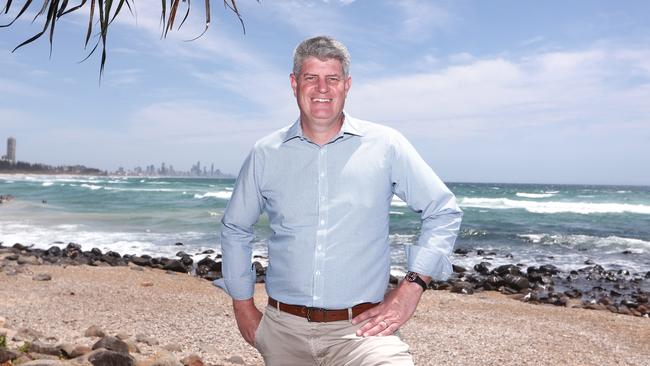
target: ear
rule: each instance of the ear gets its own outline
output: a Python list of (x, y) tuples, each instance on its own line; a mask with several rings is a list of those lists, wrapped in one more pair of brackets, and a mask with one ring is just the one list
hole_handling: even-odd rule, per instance
[(346, 80), (344, 82), (344, 87), (345, 93), (347, 96), (347, 94), (350, 89), (352, 85), (352, 80), (351, 76), (348, 76)]
[(290, 75), (290, 80), (291, 86), (293, 90), (294, 96), (298, 97), (297, 96), (298, 81), (296, 77), (292, 72)]

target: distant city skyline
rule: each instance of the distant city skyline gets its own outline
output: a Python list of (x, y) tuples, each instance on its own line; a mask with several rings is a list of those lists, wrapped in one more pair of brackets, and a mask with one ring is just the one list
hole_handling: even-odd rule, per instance
[[(650, 185), (650, 77), (650, 1), (524, 1), (326, 0), (264, 1), (245, 0), (237, 3), (247, 27), (244, 36), (238, 19), (222, 7), (213, 7), (210, 31), (194, 42), (184, 42), (202, 33), (203, 7), (194, 6), (184, 27), (160, 40), (160, 1), (137, 2), (137, 20), (124, 10), (111, 26), (106, 69), (99, 87), (99, 54), (80, 64), (86, 54), (83, 48), (87, 18), (81, 14), (58, 21), (51, 59), (47, 36), (13, 53), (13, 48), (40, 30), (43, 24), (24, 18), (9, 28), (0, 28), (0, 131), (19, 140), (18, 160), (67, 165), (81, 164), (111, 171), (164, 163), (178, 170), (190, 170), (193, 161), (214, 162), (221, 170), (235, 175), (254, 143), (268, 133), (293, 123), (299, 114), (289, 83), (292, 51), (302, 39), (323, 33), (336, 37), (350, 48), (352, 85), (345, 108), (352, 116), (391, 126), (404, 134), (443, 180), (457, 182), (608, 184)], [(15, 14), (0, 14), (0, 25), (10, 21)]]

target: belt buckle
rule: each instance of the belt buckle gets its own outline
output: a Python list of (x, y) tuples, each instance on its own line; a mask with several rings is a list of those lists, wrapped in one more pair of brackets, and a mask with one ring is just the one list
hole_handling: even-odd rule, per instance
[(308, 307), (306, 308), (307, 312), (306, 315), (308, 322), (313, 322), (312, 318), (311, 318), (313, 310), (314, 311), (319, 311), (323, 313), (323, 319), (326, 309), (322, 308)]

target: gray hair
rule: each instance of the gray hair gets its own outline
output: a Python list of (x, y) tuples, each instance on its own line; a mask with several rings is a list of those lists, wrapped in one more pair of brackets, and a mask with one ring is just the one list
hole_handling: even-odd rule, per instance
[(349, 74), (350, 62), (350, 56), (346, 47), (340, 42), (328, 36), (318, 36), (302, 41), (297, 47), (294, 52), (293, 63), (293, 74), (297, 76), (300, 74), (304, 60), (310, 57), (315, 57), (320, 60), (323, 61), (331, 59), (337, 59), (341, 64), (343, 69), (343, 73), (346, 78)]

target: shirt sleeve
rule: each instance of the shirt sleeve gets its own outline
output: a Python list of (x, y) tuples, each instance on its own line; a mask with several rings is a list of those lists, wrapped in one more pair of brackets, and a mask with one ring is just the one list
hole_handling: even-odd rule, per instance
[(223, 279), (215, 281), (215, 285), (220, 287), (235, 300), (244, 300), (253, 297), (256, 273), (252, 266), (252, 242), (255, 236), (253, 226), (258, 220), (263, 208), (263, 200), (258, 183), (260, 171), (259, 160), (254, 149), (245, 160), (235, 183), (233, 193), (221, 221), (222, 225), (221, 234), (222, 266)]
[(417, 244), (407, 246), (407, 270), (429, 276), (436, 280), (445, 280), (452, 274), (452, 266), (449, 258), (452, 252), (459, 229), (462, 217), (462, 211), (458, 206), (454, 195), (417, 152), (404, 136), (395, 131), (394, 152), (394, 158), (391, 173), (393, 193), (407, 203), (410, 208), (421, 215), (421, 231)]

